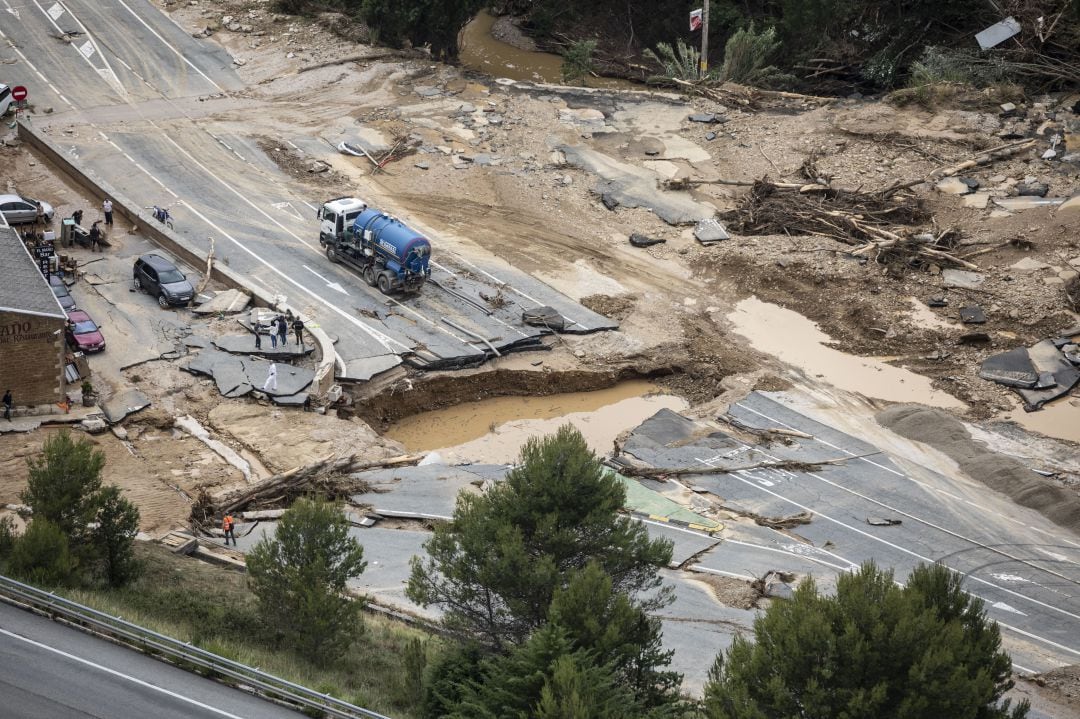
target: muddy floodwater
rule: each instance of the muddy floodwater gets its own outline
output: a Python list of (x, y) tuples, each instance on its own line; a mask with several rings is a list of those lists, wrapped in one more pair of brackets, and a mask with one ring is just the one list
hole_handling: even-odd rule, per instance
[(828, 346), (833, 341), (815, 323), (797, 312), (751, 297), (738, 303), (728, 318), (733, 324), (737, 333), (749, 339), (753, 347), (803, 371), (806, 375), (841, 389), (868, 397), (897, 402), (910, 402), (945, 408), (965, 408), (965, 404), (944, 392), (932, 388), (930, 379), (874, 358), (866, 358), (846, 354)]
[(1004, 419), (1014, 421), (1026, 429), (1037, 432), (1049, 437), (1080, 443), (1080, 398), (1067, 396), (1054, 402), (1044, 405), (1042, 409), (1029, 413), (1019, 409), (1004, 415)]
[(552, 433), (561, 425), (569, 422), (580, 430), (594, 451), (602, 455), (610, 453), (614, 440), (621, 432), (631, 429), (663, 408), (681, 411), (689, 406), (682, 398), (660, 393), (660, 387), (646, 381), (628, 381), (604, 390), (537, 397), (500, 397), (477, 401), (411, 416), (391, 426), (385, 435), (400, 442), (411, 452), (437, 451), (447, 462), (481, 462), (502, 463), (515, 461), (522, 445), (530, 438)]
[[(464, 29), (461, 34), (459, 60), (464, 67), (496, 77), (501, 77), (521, 81), (558, 84), (562, 82), (562, 57), (555, 54), (521, 49), (493, 37), (491, 33), (496, 18), (487, 12), (482, 10)], [(621, 79), (590, 76), (585, 83), (588, 87), (609, 88), (637, 88), (635, 84)]]

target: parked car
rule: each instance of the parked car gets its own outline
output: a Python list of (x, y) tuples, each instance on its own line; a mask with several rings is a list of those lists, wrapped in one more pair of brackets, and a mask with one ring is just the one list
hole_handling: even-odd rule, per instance
[(75, 300), (71, 295), (66, 285), (60, 277), (54, 275), (49, 278), (50, 287), (65, 312), (75, 310), (77, 306)]
[(7, 85), (0, 84), (0, 117), (6, 114), (15, 104), (14, 98), (12, 97), (11, 90)]
[(4, 217), (9, 225), (35, 222), (37, 215), (37, 202), (42, 205), (46, 222), (51, 222), (54, 215), (54, 209), (49, 203), (13, 194), (1, 194), (0, 199), (0, 212)]
[(194, 295), (194, 288), (191, 284), (172, 262), (156, 254), (147, 254), (136, 259), (133, 270), (134, 284), (137, 290), (144, 290), (157, 297), (159, 305), (164, 308), (171, 305), (178, 306), (185, 305), (191, 301)]
[(68, 323), (66, 331), (66, 337), (69, 344), (73, 347), (84, 352), (94, 352), (103, 351), (106, 345), (104, 338), (95, 322), (85, 311), (79, 310), (68, 312)]

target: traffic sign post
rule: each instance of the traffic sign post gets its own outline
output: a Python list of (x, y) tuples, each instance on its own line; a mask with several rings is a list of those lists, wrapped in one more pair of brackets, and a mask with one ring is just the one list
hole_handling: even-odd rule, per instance
[(27, 101), (28, 91), (26, 87), (20, 85), (12, 88), (11, 93), (12, 97), (15, 101), (15, 115), (16, 119), (27, 109)]

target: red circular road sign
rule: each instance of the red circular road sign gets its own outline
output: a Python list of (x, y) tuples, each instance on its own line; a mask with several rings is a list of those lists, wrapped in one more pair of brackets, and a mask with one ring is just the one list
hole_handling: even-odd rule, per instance
[(21, 101), (25, 100), (28, 94), (27, 88), (24, 86), (16, 86), (12, 88), (11, 92), (13, 99), (17, 101)]

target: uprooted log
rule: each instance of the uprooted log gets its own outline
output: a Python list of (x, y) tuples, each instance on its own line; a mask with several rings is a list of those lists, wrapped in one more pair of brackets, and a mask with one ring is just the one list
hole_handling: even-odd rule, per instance
[(360, 482), (348, 479), (348, 475), (372, 469), (383, 469), (416, 465), (424, 455), (404, 455), (377, 461), (360, 462), (355, 454), (344, 458), (328, 457), (305, 466), (294, 468), (261, 481), (254, 485), (211, 500), (210, 513), (219, 514), (241, 510), (253, 505), (263, 505), (271, 503), (283, 504), (314, 488), (329, 490), (336, 495), (348, 493), (360, 488)]

